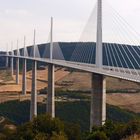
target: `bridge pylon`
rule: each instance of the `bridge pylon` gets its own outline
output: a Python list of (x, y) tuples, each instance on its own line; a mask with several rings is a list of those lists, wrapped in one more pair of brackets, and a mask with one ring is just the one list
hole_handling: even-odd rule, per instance
[[(26, 95), (26, 87), (27, 89), (26, 84), (26, 74), (27, 68), (26, 64), (27, 66), (26, 62), (27, 64), (26, 58), (23, 59), (22, 73), (23, 71), (22, 76), (22, 95)], [(26, 50), (25, 45), (26, 47), (25, 43), (25, 39), (26, 39), (24, 35), (24, 47), (23, 56), (25, 57), (25, 48)]]
[[(31, 97), (30, 112), (30, 120), (32, 120), (34, 116), (37, 116), (37, 61), (36, 60), (32, 60), (32, 84)], [(36, 33), (34, 29), (34, 39), (33, 43), (34, 41), (33, 52), (33, 59), (35, 56), (35, 41)]]
[[(91, 89), (91, 104), (90, 121), (90, 131), (92, 131), (92, 127), (95, 126), (100, 126), (104, 124), (106, 119), (106, 80), (104, 76), (100, 74), (96, 74), (92, 73), (91, 84), (92, 82)], [(102, 0), (97, 0), (98, 5), (97, 8), (97, 32), (96, 49), (96, 67), (100, 69), (101, 67), (102, 69), (103, 61), (102, 56), (103, 52), (102, 38)]]
[(56, 117), (55, 116), (55, 89), (54, 78), (54, 74), (55, 76), (54, 71), (55, 67), (54, 64), (48, 64), (48, 85), (47, 100), (46, 109), (46, 113), (51, 115), (52, 118)]
[(53, 56), (53, 17), (51, 17), (51, 26), (50, 39), (50, 59), (52, 62)]
[(18, 86), (19, 82), (19, 57), (18, 59), (19, 53), (19, 47), (18, 49), (19, 45), (18, 47), (19, 43), (17, 39), (17, 52), (16, 65), (16, 83)]
[[(53, 119), (55, 116), (55, 79), (54, 81), (55, 77), (54, 79), (55, 75), (54, 71), (55, 69), (55, 65), (50, 63), (49, 65), (48, 63), (48, 87), (47, 98), (46, 109), (46, 113), (50, 114)], [(50, 61), (54, 60), (53, 59), (53, 19), (51, 16), (51, 32), (50, 37), (51, 35), (50, 42)]]
[(97, 28), (96, 43), (96, 67), (98, 68), (102, 68), (102, 62), (103, 64), (102, 60), (103, 62), (102, 57), (102, 53), (103, 55), (102, 50), (103, 50), (102, 47), (102, 0), (97, 0), (98, 5), (97, 8)]
[(13, 42), (11, 42), (11, 51), (10, 64), (11, 71), (11, 75), (12, 77), (14, 73), (13, 60), (13, 55), (12, 57), (13, 53)]
[(7, 46), (6, 53), (7, 57), (6, 55), (6, 60), (5, 67), (8, 68), (9, 66), (9, 59), (8, 54), (9, 56), (8, 47), (8, 43)]

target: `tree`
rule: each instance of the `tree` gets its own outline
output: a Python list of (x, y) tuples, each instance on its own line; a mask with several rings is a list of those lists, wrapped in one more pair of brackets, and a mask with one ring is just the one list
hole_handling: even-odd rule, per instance
[(133, 121), (129, 122), (126, 126), (124, 134), (124, 136), (128, 136), (133, 135), (139, 132), (140, 132), (140, 121)]
[(51, 136), (50, 140), (68, 140), (65, 134), (63, 133), (58, 134), (54, 133), (53, 132), (52, 138)]
[(23, 140), (33, 140), (34, 136), (34, 134), (32, 130), (33, 130), (32, 122), (28, 122), (22, 125), (17, 128), (16, 134), (15, 134), (13, 139), (16, 138), (14, 139)]
[(14, 138), (11, 138), (11, 140), (15, 139), (20, 140), (52, 140), (50, 139), (54, 140), (57, 139), (57, 140), (61, 139), (63, 140), (67, 140), (67, 138), (64, 132), (64, 126), (63, 122), (56, 118), (52, 118), (48, 115), (39, 115), (39, 116), (34, 118), (32, 122), (29, 122), (22, 125), (18, 127), (15, 136), (14, 134)]
[(45, 133), (40, 133), (36, 134), (36, 135), (34, 139), (35, 140), (47, 140), (48, 139)]
[(92, 132), (87, 138), (87, 140), (109, 140), (106, 135), (103, 131), (95, 131), (97, 132)]
[(58, 135), (59, 133), (64, 131), (64, 125), (62, 121), (61, 121), (57, 118), (51, 118), (51, 116), (49, 115), (39, 115), (38, 117), (34, 118), (33, 123), (32, 121), (33, 130), (34, 134), (41, 132), (42, 133), (49, 134), (47, 135), (52, 136), (53, 132), (56, 132)]
[(64, 126), (65, 129), (64, 130), (69, 140), (81, 140), (81, 137), (80, 126), (76, 124), (70, 123), (65, 123), (65, 128)]

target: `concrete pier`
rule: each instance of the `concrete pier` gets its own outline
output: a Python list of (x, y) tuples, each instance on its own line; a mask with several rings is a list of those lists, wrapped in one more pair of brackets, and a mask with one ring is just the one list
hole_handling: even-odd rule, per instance
[(16, 58), (16, 83), (18, 86), (19, 82), (19, 58)]
[(54, 94), (55, 90), (55, 86), (54, 88), (55, 84), (54, 86), (55, 82), (54, 77), (54, 72), (55, 66), (53, 64), (49, 64), (48, 67), (48, 92), (47, 101), (46, 112), (49, 114), (54, 118), (55, 116), (55, 92)]
[(32, 120), (35, 115), (36, 117), (37, 113), (37, 80), (36, 82), (37, 75), (37, 71), (36, 73), (37, 67), (37, 61), (33, 60), (32, 63), (32, 85), (31, 98), (30, 113), (30, 120)]
[(94, 125), (99, 126), (103, 125), (105, 123), (106, 119), (106, 80), (104, 76), (99, 74), (92, 74), (92, 82), (91, 97), (91, 107), (90, 122), (90, 130), (92, 130), (92, 128)]
[(11, 57), (10, 60), (10, 65), (11, 71), (11, 75), (12, 77), (14, 72), (13, 63), (13, 57)]
[(6, 56), (6, 60), (4, 61), (6, 61), (5, 66), (7, 69), (9, 66), (9, 60), (8, 56)]
[(26, 95), (26, 87), (27, 89), (26, 84), (26, 70), (27, 72), (26, 67), (26, 59), (23, 59), (23, 63), (22, 74), (22, 95)]

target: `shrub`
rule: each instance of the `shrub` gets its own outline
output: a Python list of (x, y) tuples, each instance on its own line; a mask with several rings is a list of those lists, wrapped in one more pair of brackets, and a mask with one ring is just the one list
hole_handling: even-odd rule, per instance
[(87, 138), (87, 140), (108, 140), (107, 136), (106, 135), (103, 131), (95, 131), (97, 132), (92, 132)]

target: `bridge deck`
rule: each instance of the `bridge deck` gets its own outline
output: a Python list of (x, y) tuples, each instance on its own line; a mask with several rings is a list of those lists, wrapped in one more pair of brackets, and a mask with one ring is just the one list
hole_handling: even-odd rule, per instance
[(139, 74), (140, 74), (140, 70), (137, 70), (137, 73), (136, 71), (132, 69), (130, 74), (130, 70), (126, 69), (127, 68), (122, 68), (118, 70), (118, 68), (115, 68), (115, 70), (112, 66), (112, 68), (107, 66), (103, 66), (103, 68), (102, 69), (96, 68), (96, 66), (92, 64), (81, 63), (68, 61), (63, 60), (59, 60), (53, 59), (51, 62), (50, 59), (39, 58), (27, 57), (22, 56), (8, 55), (0, 55), (2, 58), (2, 56), (7, 57), (5, 56), (10, 57), (12, 57), (17, 58), (17, 57), (22, 59), (35, 60), (40, 62), (44, 62), (49, 64), (51, 63), (56, 65), (65, 67), (72, 68), (84, 71), (93, 73), (100, 74), (107, 76), (123, 79), (135, 82), (140, 82), (140, 76), (136, 75)]

